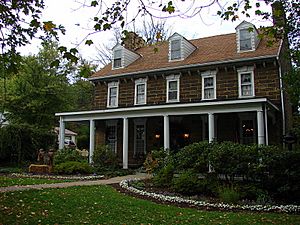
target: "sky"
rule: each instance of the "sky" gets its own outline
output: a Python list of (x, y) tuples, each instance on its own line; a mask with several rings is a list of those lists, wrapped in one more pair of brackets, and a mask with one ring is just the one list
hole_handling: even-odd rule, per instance
[[(93, 31), (93, 25), (92, 18), (98, 14), (99, 14), (98, 8), (83, 6), (82, 3), (89, 3), (91, 0), (44, 0), (45, 4), (45, 8), (43, 12), (42, 20), (47, 21), (52, 21), (56, 24), (62, 24), (66, 29), (66, 35), (60, 35), (60, 44), (69, 47), (77, 47), (81, 55), (86, 59), (90, 61), (94, 60), (98, 53), (95, 46), (106, 45), (113, 47), (113, 32), (111, 31), (100, 32), (89, 36), (87, 39), (93, 39), (94, 45), (88, 46), (84, 44), (86, 36)], [(167, 14), (166, 24), (171, 28), (172, 33), (176, 32), (188, 39), (192, 39), (222, 34), (235, 32), (235, 27), (244, 20), (251, 22), (258, 27), (271, 25), (271, 22), (262, 21), (256, 17), (246, 18), (241, 14), (239, 20), (234, 22), (221, 20), (216, 14), (220, 6), (216, 5), (203, 9), (200, 14), (198, 14), (191, 18), (182, 18), (182, 16), (175, 17), (174, 15), (180, 15), (180, 13), (187, 10), (193, 0), (186, 0), (183, 4), (181, 0), (173, 0), (177, 10), (170, 18)], [(33, 40), (31, 45), (29, 45), (21, 49), (21, 54), (36, 54), (38, 51), (40, 42), (37, 40)], [(138, 0), (132, 0), (132, 2), (129, 6), (126, 15), (128, 21), (134, 16), (138, 9)], [(148, 8), (156, 17), (166, 17), (163, 13), (151, 6)], [(198, 6), (206, 4), (213, 0), (195, 0), (194, 8)], [(227, 6), (234, 0), (221, 0), (222, 6)], [(139, 27), (140, 25), (141, 18), (138, 18), (135, 23), (135, 27)], [(132, 29), (133, 25), (132, 23), (126, 26), (128, 30)], [(270, 7), (262, 6), (263, 8), (270, 11)], [(112, 0), (107, 0), (107, 4), (111, 4)], [(251, 2), (261, 2), (262, 5), (264, 1), (253, 1)], [(143, 1), (148, 3), (148, 0)]]

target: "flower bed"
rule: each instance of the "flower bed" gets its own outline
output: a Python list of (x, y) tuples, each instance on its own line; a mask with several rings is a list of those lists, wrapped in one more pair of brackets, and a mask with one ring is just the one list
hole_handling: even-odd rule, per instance
[(149, 192), (137, 189), (137, 188), (131, 186), (130, 183), (136, 181), (141, 180), (139, 179), (131, 179), (127, 180), (124, 180), (119, 183), (120, 187), (126, 189), (126, 190), (136, 194), (148, 197), (159, 200), (160, 201), (165, 201), (173, 203), (182, 203), (196, 206), (201, 207), (207, 207), (216, 209), (237, 210), (245, 210), (263, 212), (275, 212), (296, 213), (300, 213), (300, 206), (296, 205), (236, 205), (220, 203), (212, 203), (201, 201), (188, 199), (180, 197), (175, 196), (171, 196), (154, 193)]
[(75, 176), (69, 175), (71, 176), (52, 175), (41, 175), (35, 174), (17, 173), (13, 173), (9, 175), (13, 177), (24, 178), (35, 178), (50, 179), (67, 180), (90, 180), (103, 179), (104, 177), (104, 175), (99, 175), (81, 176)]

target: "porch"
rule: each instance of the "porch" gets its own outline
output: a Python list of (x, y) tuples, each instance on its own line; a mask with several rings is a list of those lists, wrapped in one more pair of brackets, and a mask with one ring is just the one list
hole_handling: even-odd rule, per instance
[[(96, 144), (107, 144), (111, 146), (112, 150), (116, 152), (125, 170), (130, 166), (137, 165), (142, 163), (148, 151), (161, 148), (174, 150), (174, 151), (188, 144), (204, 140), (211, 142), (215, 140), (222, 141), (232, 141), (247, 144), (254, 143), (267, 145), (277, 140), (280, 135), (280, 127), (276, 121), (280, 120), (280, 116), (279, 109), (265, 98), (257, 99), (246, 99), (227, 101), (221, 101), (194, 103), (161, 105), (111, 109), (80, 112), (58, 113), (55, 115), (60, 117), (60, 140), (64, 140), (64, 131), (66, 122), (85, 121), (90, 121), (90, 135), (89, 160), (91, 162), (94, 149)], [(63, 143), (59, 142), (59, 149), (64, 148)]]

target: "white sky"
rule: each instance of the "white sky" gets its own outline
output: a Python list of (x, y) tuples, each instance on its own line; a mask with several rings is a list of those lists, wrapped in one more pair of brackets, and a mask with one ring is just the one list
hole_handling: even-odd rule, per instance
[[(86, 59), (89, 60), (95, 59), (97, 52), (94, 45), (88, 46), (83, 43), (77, 46), (85, 37), (89, 33), (94, 31), (91, 28), (93, 24), (91, 20), (97, 13), (96, 8), (84, 7), (79, 7), (82, 5), (78, 2), (84, 2), (84, 0), (45, 0), (45, 9), (43, 12), (43, 21), (52, 21), (56, 24), (61, 24), (65, 26), (66, 30), (66, 35), (61, 35), (60, 40), (60, 44), (69, 47), (78, 47), (81, 55)], [(189, 19), (175, 18), (167, 18), (167, 24), (171, 27), (172, 33), (176, 32), (188, 39), (193, 39), (203, 37), (235, 32), (235, 27), (244, 20), (251, 22), (257, 27), (270, 25), (272, 22), (261, 21), (256, 17), (246, 18), (241, 15), (239, 20), (235, 22), (221, 20), (216, 14), (217, 10), (219, 9), (217, 5), (202, 10), (201, 14)], [(113, 36), (112, 31), (108, 31), (104, 32), (100, 32), (89, 37), (88, 39), (92, 39), (96, 46), (102, 44), (109, 45)], [(38, 52), (39, 44), (38, 40), (34, 40), (31, 45), (25, 47), (21, 49), (22, 54), (35, 54)], [(179, 0), (173, 0), (180, 11), (184, 11), (191, 0), (187, 0), (183, 3)], [(137, 9), (136, 0), (132, 0), (132, 2), (127, 13), (129, 19)], [(213, 0), (195, 0), (195, 2), (202, 5), (206, 2), (210, 2)], [(220, 0), (221, 4), (228, 5), (234, 0)], [(157, 15), (164, 16), (161, 12), (153, 10), (152, 12)], [(252, 0), (252, 2), (260, 2), (263, 6), (263, 1), (256, 1)], [(134, 26), (138, 27), (140, 23), (136, 22)], [(270, 11), (270, 7), (262, 7)], [(108, 4), (115, 1), (107, 0)]]

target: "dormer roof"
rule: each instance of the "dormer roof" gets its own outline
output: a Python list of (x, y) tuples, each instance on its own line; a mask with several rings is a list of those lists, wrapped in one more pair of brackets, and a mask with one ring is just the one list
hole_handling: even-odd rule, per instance
[(169, 60), (170, 62), (173, 61), (183, 60), (187, 58), (190, 54), (198, 48), (195, 46), (188, 40), (181, 35), (176, 32), (174, 34), (170, 36), (168, 40), (169, 44)]
[(110, 77), (111, 78), (121, 76), (146, 73), (156, 73), (160, 71), (164, 71), (183, 68), (214, 65), (231, 62), (268, 58), (277, 56), (280, 46), (280, 41), (276, 42), (271, 46), (267, 48), (267, 40), (261, 39), (259, 44), (257, 46), (255, 51), (237, 52), (237, 44), (236, 33), (230, 33), (232, 34), (227, 34), (191, 40), (189, 42), (198, 48), (190, 54), (186, 59), (178, 61), (169, 62), (169, 42), (167, 41), (153, 45), (143, 47), (134, 52), (141, 56), (132, 63), (125, 67), (113, 70), (111, 64), (107, 65), (99, 71), (92, 75), (91, 80)]
[(121, 45), (122, 44), (117, 43), (112, 49), (112, 67), (111, 65), (112, 70), (118, 69), (125, 68), (139, 58), (140, 58), (140, 55), (137, 53), (128, 49)]

